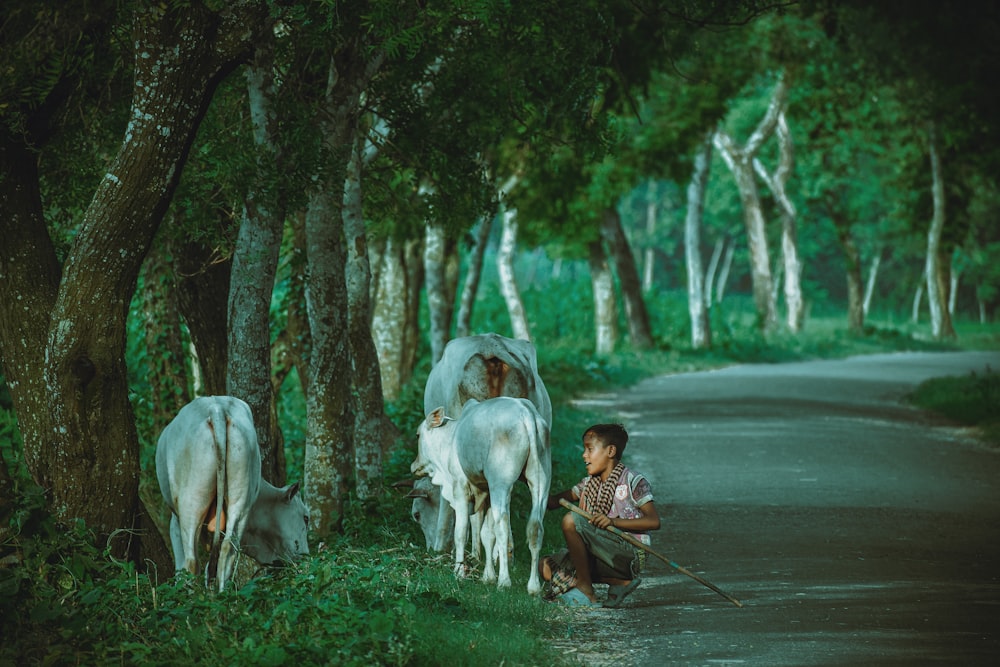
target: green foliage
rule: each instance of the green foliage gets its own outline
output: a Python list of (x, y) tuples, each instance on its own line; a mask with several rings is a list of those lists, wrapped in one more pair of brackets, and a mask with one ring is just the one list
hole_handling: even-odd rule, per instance
[(989, 368), (985, 373), (971, 373), (965, 376), (934, 378), (921, 383), (915, 391), (907, 397), (910, 402), (922, 408), (939, 414), (949, 420), (967, 426), (977, 428), (983, 439), (995, 447), (1000, 447), (1000, 373)]
[(3, 546), (15, 545), (21, 564), (0, 571), (0, 625), (4, 638), (0, 651), (1, 664), (189, 664), (416, 665), (439, 664), (563, 664), (560, 655), (546, 643), (545, 627), (557, 627), (558, 610), (518, 590), (500, 592), (477, 581), (456, 581), (445, 558), (429, 562), (424, 552), (392, 532), (368, 522), (349, 540), (323, 546), (296, 566), (266, 572), (221, 595), (206, 589), (198, 579), (185, 574), (160, 583), (155, 576), (136, 572), (130, 564), (111, 561), (81, 525), (58, 529), (42, 511), (40, 495), (30, 495), (18, 517), (18, 535)]

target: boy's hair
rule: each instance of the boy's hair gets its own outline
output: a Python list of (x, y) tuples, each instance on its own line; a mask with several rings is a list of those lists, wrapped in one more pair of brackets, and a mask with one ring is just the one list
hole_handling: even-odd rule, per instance
[(614, 445), (616, 448), (616, 454), (615, 459), (619, 460), (621, 459), (627, 445), (629, 437), (624, 427), (620, 424), (596, 424), (589, 427), (584, 433), (584, 438), (588, 434), (592, 434), (599, 439), (606, 445)]

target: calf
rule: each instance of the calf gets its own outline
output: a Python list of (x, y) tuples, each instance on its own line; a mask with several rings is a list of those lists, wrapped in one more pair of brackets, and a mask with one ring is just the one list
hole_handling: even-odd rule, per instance
[[(527, 398), (534, 404), (547, 424), (551, 426), (552, 418), (551, 402), (544, 383), (538, 372), (536, 349), (530, 341), (510, 338), (494, 333), (487, 333), (456, 338), (447, 343), (441, 359), (432, 367), (425, 385), (424, 396), (425, 417), (437, 406), (443, 406), (446, 414), (452, 418), (459, 419), (464, 405), (470, 398), (482, 401), (500, 396)], [(429, 550), (446, 551), (451, 545), (451, 531), (441, 529), (454, 523), (454, 514), (448, 502), (440, 502), (438, 487), (427, 488), (426, 492), (414, 488), (412, 515), (419, 520)], [(478, 554), (479, 532), (474, 530), (472, 537), (472, 553)], [(431, 506), (439, 507), (439, 515), (435, 516), (427, 511)], [(478, 525), (478, 517), (474, 517), (474, 527)]]
[(526, 530), (531, 559), (528, 592), (536, 595), (541, 589), (538, 573), (538, 563), (544, 530), (542, 524), (551, 480), (551, 460), (548, 425), (532, 402), (521, 398), (499, 397), (482, 402), (471, 399), (464, 405), (461, 417), (457, 420), (446, 417), (443, 408), (434, 409), (420, 426), (417, 458), (411, 466), (411, 471), (418, 476), (428, 475), (455, 512), (455, 568), (458, 573), (464, 572), (465, 546), (469, 528), (471, 500), (472, 512), (479, 513), (488, 508), (483, 517), (482, 538), (486, 556), (483, 581), (497, 580), (493, 559), (499, 560), (499, 587), (511, 586), (509, 571), (510, 497), (514, 484), (523, 476), (529, 487), (532, 503)]
[(182, 408), (161, 434), (156, 449), (156, 471), (161, 493), (171, 512), (170, 536), (176, 569), (197, 573), (196, 547), (202, 525), (206, 523), (213, 534), (212, 553), (219, 555), (216, 566), (220, 593), (234, 572), (238, 548), (263, 565), (307, 553), (308, 515), (297, 483), (278, 489), (262, 479), (260, 451), (249, 406), (243, 400), (226, 396), (199, 397)]

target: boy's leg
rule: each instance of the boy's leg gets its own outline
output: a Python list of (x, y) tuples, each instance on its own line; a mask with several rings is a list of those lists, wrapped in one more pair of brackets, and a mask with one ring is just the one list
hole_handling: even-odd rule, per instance
[(596, 601), (591, 576), (588, 552), (585, 544), (576, 527), (576, 515), (570, 511), (564, 517), (562, 523), (562, 529), (568, 552), (576, 572), (576, 588), (582, 592), (592, 601)]

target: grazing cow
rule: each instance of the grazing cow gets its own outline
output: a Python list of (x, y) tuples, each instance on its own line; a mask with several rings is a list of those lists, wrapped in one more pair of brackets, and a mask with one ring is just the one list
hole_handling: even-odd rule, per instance
[(260, 451), (249, 406), (241, 399), (225, 396), (199, 397), (184, 407), (162, 432), (156, 449), (156, 471), (162, 495), (171, 512), (170, 536), (176, 569), (197, 573), (196, 546), (204, 523), (213, 534), (212, 555), (218, 554), (217, 566), (218, 588), (221, 593), (235, 568), (238, 548), (259, 562), (266, 564), (308, 553), (308, 515), (296, 484), (277, 489), (262, 478)]
[(442, 406), (433, 410), (420, 426), (418, 455), (410, 470), (418, 476), (429, 475), (443, 497), (455, 510), (455, 569), (460, 574), (464, 573), (465, 544), (469, 528), (470, 502), (475, 513), (481, 512), (488, 506), (483, 520), (482, 537), (486, 555), (483, 582), (498, 579), (493, 564), (495, 558), (499, 560), (499, 587), (511, 586), (508, 561), (510, 526), (510, 499), (513, 486), (522, 477), (527, 481), (532, 501), (526, 530), (531, 559), (528, 592), (536, 595), (541, 589), (538, 573), (538, 563), (544, 529), (542, 525), (551, 479), (551, 460), (548, 425), (532, 402), (521, 398), (499, 397), (481, 402), (471, 398), (463, 407), (462, 416), (456, 420), (447, 417)]
[(436, 545), (447, 545), (451, 544), (454, 527), (454, 513), (448, 504), (444, 502), (445, 507), (441, 507), (442, 501), (440, 489), (427, 477), (422, 477), (415, 480), (410, 480), (397, 483), (393, 486), (407, 486), (412, 487), (407, 497), (413, 498), (411, 510), (411, 516), (424, 530), (427, 550), (443, 551)]
[[(470, 399), (482, 401), (500, 396), (527, 398), (534, 404), (549, 428), (552, 422), (552, 407), (545, 385), (538, 373), (536, 352), (532, 343), (526, 340), (507, 338), (494, 332), (452, 339), (446, 346), (441, 359), (434, 365), (426, 381), (424, 396), (424, 416), (439, 406), (443, 406), (447, 415), (456, 419), (461, 416), (464, 404)], [(443, 529), (454, 521), (451, 505), (436, 498), (440, 491), (434, 488), (425, 491), (414, 488), (411, 514), (419, 520), (429, 549), (440, 552), (449, 549), (451, 532)], [(478, 553), (479, 532), (475, 531), (472, 537), (473, 553)], [(435, 516), (427, 510), (431, 506), (439, 506), (439, 515)]]

